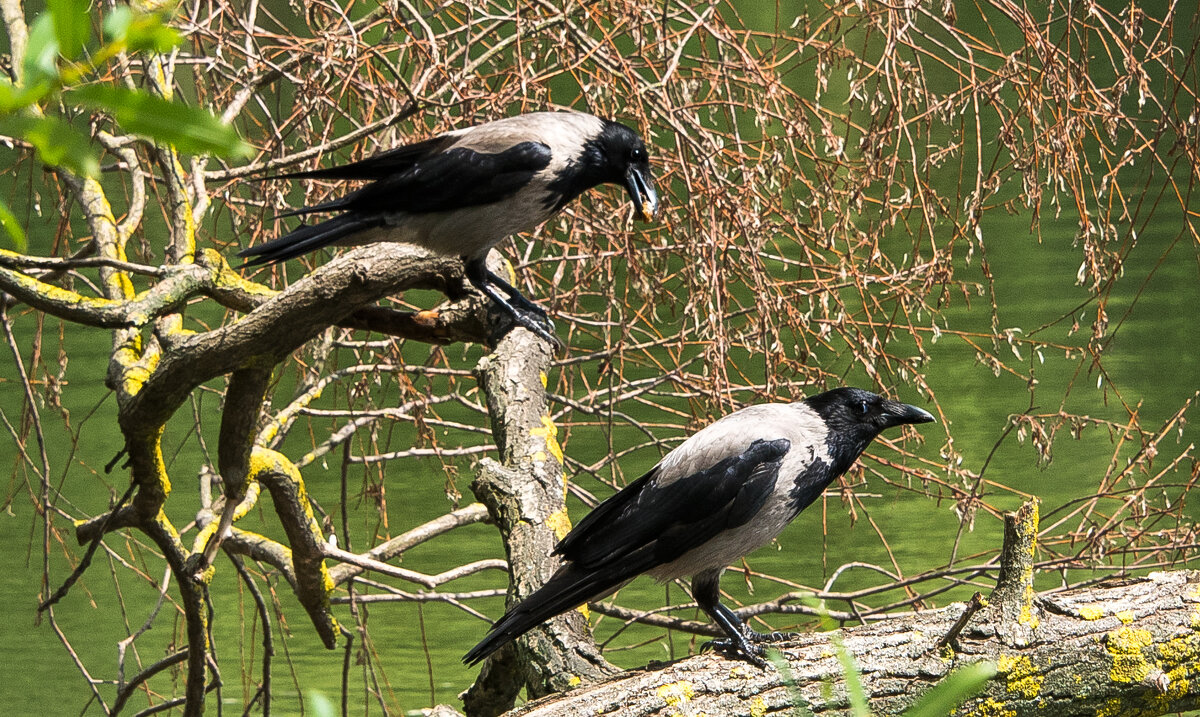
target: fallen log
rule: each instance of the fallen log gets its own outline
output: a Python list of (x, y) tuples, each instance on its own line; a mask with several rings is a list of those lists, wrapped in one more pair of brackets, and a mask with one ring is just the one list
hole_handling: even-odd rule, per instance
[(861, 627), (804, 636), (779, 646), (789, 668), (792, 685), (777, 669), (762, 670), (712, 654), (703, 654), (668, 664), (648, 666), (605, 681), (532, 702), (507, 714), (524, 717), (576, 717), (583, 715), (661, 716), (790, 714), (797, 704), (818, 715), (843, 713), (848, 707), (845, 675), (832, 639), (838, 635), (855, 662), (871, 709), (878, 714), (897, 714), (956, 667), (983, 659), (995, 663), (999, 672), (983, 691), (962, 705), (956, 714), (995, 717), (1095, 715), (1159, 715), (1197, 708), (1200, 700), (1200, 572), (1166, 572), (1095, 588), (1034, 597), (1032, 639), (1022, 646), (1008, 641), (994, 620), (1000, 611), (991, 604), (972, 618), (956, 637), (957, 649), (939, 645), (966, 608), (964, 604), (902, 616)]
[(583, 715), (687, 717), (703, 715), (841, 714), (850, 708), (840, 650), (853, 657), (870, 710), (877, 714), (898, 714), (954, 669), (973, 662), (990, 661), (998, 671), (982, 691), (963, 703), (954, 714), (993, 717), (1100, 715), (1158, 715), (1200, 708), (1200, 571), (1162, 572), (1076, 590), (1035, 594), (1032, 585), (1032, 560), (1037, 521), (1036, 502), (1008, 517), (1000, 578), (991, 600), (890, 617), (867, 625), (805, 635), (778, 645), (786, 668), (762, 669), (709, 652), (670, 663), (658, 663), (537, 700), (506, 713), (514, 717), (579, 717)]

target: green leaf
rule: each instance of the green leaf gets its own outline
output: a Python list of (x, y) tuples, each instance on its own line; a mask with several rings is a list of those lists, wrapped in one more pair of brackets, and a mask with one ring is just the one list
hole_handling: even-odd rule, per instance
[(34, 104), (40, 100), (51, 90), (52, 86), (44, 80), (33, 86), (21, 85), (15, 85), (6, 79), (0, 77), (0, 113), (12, 113)]
[(0, 198), (0, 225), (8, 234), (15, 249), (19, 252), (25, 252), (27, 248), (26, 236), (24, 230), (20, 225), (16, 217), (8, 206)]
[(781, 681), (787, 690), (792, 707), (791, 713), (792, 717), (813, 717), (812, 711), (808, 708), (802, 692), (796, 682), (794, 674), (788, 662), (779, 649), (772, 647), (766, 650), (766, 658), (773, 664), (780, 675)]
[(0, 132), (26, 141), (34, 146), (41, 161), (48, 165), (61, 167), (76, 174), (93, 177), (99, 175), (99, 160), (89, 136), (79, 131), (58, 117), (50, 116), (9, 115), (0, 119)]
[(155, 141), (172, 145), (180, 152), (191, 154), (211, 154), (223, 156), (242, 157), (250, 155), (250, 147), (240, 139), (235, 130), (204, 109), (194, 108), (143, 92), (110, 85), (91, 85), (70, 90), (65, 96), (69, 102), (109, 113), (125, 131), (142, 135)]
[(976, 662), (964, 666), (956, 670), (930, 689), (915, 703), (904, 712), (904, 717), (943, 717), (949, 714), (960, 704), (980, 691), (996, 673), (996, 666), (990, 662)]
[(59, 53), (59, 46), (52, 18), (49, 14), (44, 13), (37, 16), (30, 28), (26, 50), (22, 63), (22, 83), (29, 86), (45, 81), (52, 81), (58, 78), (57, 60)]
[(866, 693), (863, 688), (863, 675), (858, 670), (858, 665), (854, 663), (854, 657), (841, 639), (841, 632), (831, 632), (828, 639), (833, 645), (834, 652), (838, 653), (838, 660), (841, 664), (841, 672), (846, 682), (846, 696), (850, 701), (850, 713), (855, 717), (871, 717), (871, 709), (866, 703)]
[(182, 41), (182, 37), (176, 29), (163, 23), (162, 18), (158, 15), (137, 15), (133, 20), (128, 29), (125, 39), (130, 52), (147, 51), (161, 53), (167, 52), (179, 45)]
[(91, 37), (91, 20), (88, 12), (89, 6), (88, 0), (48, 0), (47, 8), (52, 18), (61, 56), (69, 60), (76, 60)]
[(109, 42), (120, 42), (125, 40), (129, 27), (133, 20), (133, 11), (129, 6), (119, 4), (107, 11), (103, 21), (102, 30), (105, 40)]
[(834, 647), (837, 656), (841, 665), (851, 712), (856, 717), (870, 717), (871, 714), (859, 670), (852, 654), (845, 646), (840, 632), (831, 632), (830, 641)]
[(167, 52), (181, 43), (182, 37), (177, 30), (165, 24), (159, 14), (136, 14), (128, 6), (118, 5), (107, 14), (103, 24), (104, 34), (108, 42), (125, 42), (127, 51), (134, 52), (142, 51)]
[(315, 690), (306, 690), (305, 692), (307, 707), (310, 712), (317, 717), (336, 717), (338, 711), (333, 701), (321, 691)]

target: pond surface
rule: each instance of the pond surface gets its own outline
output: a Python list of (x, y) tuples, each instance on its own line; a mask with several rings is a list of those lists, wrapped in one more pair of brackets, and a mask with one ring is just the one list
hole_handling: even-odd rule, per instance
[[(838, 565), (863, 561), (912, 574), (946, 565), (959, 526), (951, 501), (938, 502), (876, 481), (859, 488), (856, 522), (835, 495), (817, 503), (791, 525), (777, 543), (753, 554), (753, 569), (813, 587), (821, 586)], [(1108, 377), (1128, 403), (1141, 402), (1145, 426), (1163, 420), (1200, 386), (1192, 307), (1200, 306), (1197, 265), (1186, 256), (1170, 257), (1144, 286), (1139, 278), (1179, 231), (1175, 219), (1168, 217), (1147, 227), (1112, 303), (1138, 302), (1118, 328), (1105, 360)], [(0, 642), (0, 683), (12, 714), (36, 713), (52, 703), (77, 712), (89, 696), (83, 681), (48, 624), (38, 625), (34, 608), (41, 572), (40, 523), (33, 519), (25, 475), (17, 474), (8, 485), (8, 512), (0, 516), (0, 599), (9, 606), (6, 639)], [(459, 663), (462, 652), (486, 632), (486, 624), (450, 606), (432, 603), (419, 610), (410, 605), (371, 606), (371, 648), (389, 681), (383, 688), (388, 703), (410, 709), (455, 700), (474, 674)], [(47, 446), (66, 505), (88, 514), (99, 511), (122, 486), (120, 471), (108, 478), (92, 468), (109, 462), (120, 446), (111, 425), (115, 405), (100, 382), (109, 338), (102, 331), (71, 329), (64, 340), (71, 364), (62, 400), (80, 437), (77, 453), (70, 455), (70, 437), (51, 431)], [(1024, 220), (1015, 217), (1008, 225), (988, 226), (985, 232), (1006, 237), (988, 248), (1005, 326), (1037, 326), (1079, 303), (1082, 291), (1062, 276), (1078, 262), (1071, 229), (1045, 232), (1040, 243), (1019, 233)], [(1030, 399), (1023, 382), (1007, 373), (997, 377), (976, 367), (974, 353), (950, 338), (935, 344), (929, 375), (968, 467), (980, 470), (1012, 414), (1025, 410)], [(1095, 490), (1112, 457), (1107, 438), (1085, 434), (1083, 441), (1058, 440), (1052, 463), (1039, 468), (1033, 447), (1008, 438), (990, 461), (987, 478), (1042, 497), (1045, 512)], [(106, 556), (98, 556), (89, 574), (55, 612), (83, 660), (99, 674), (113, 674), (117, 641), (144, 621), (150, 607), (145, 589), (125, 591), (125, 614), (119, 612)], [(335, 695), (339, 693), (341, 654), (322, 649), (288, 590), (280, 589), (277, 597), (293, 622), (290, 635), (277, 628), (276, 714), (298, 712), (297, 686)], [(440, 463), (389, 466), (393, 530), (397, 533), (446, 509)], [(220, 606), (213, 634), (219, 653), (259, 655), (251, 605), (229, 569), (221, 569), (214, 584), (214, 601)], [(461, 555), (503, 556), (497, 536), (488, 525), (460, 529), (454, 538), (409, 551), (404, 567), (432, 572), (457, 564)], [(1070, 395), (1070, 410), (1123, 422), (1123, 410), (1087, 375)], [(1039, 396), (1056, 401), (1080, 363), (1046, 351), (1045, 364), (1038, 360)], [(683, 599), (678, 588), (640, 579), (620, 593), (623, 604), (652, 607)], [(992, 550), (1000, 543), (1001, 524), (982, 512), (958, 549), (961, 556)], [(676, 635), (670, 653), (663, 643), (610, 654), (613, 660), (628, 667), (687, 653), (688, 636)], [(312, 466), (305, 472), (311, 491), (328, 506), (337, 502), (337, 471)], [(7, 382), (0, 404), (10, 421), (17, 421), (21, 404), (9, 360), (2, 371)], [(851, 570), (839, 577), (834, 589), (855, 589), (881, 582), (871, 571)], [(936, 461), (944, 428), (923, 425), (926, 442), (917, 453)], [(626, 459), (626, 473), (635, 475), (658, 459), (657, 452), (642, 451)], [(461, 581), (459, 589), (503, 586), (503, 577), (496, 572)], [(727, 574), (723, 586), (737, 601), (752, 600), (739, 574)], [(244, 702), (246, 690), (234, 675), (226, 677), (226, 698), (232, 707)], [(188, 481), (177, 473), (177, 509), (191, 510)], [(788, 588), (757, 580), (753, 599), (769, 598)], [(585, 431), (575, 429), (565, 451), (590, 451)], [(980, 301), (980, 317), (964, 309), (956, 319), (960, 328), (988, 318)], [(60, 580), (68, 567), (56, 547), (51, 574)], [(16, 317), (18, 334), (29, 336), (31, 318)], [(992, 499), (1013, 508), (1020, 500), (1011, 492)], [(1190, 426), (1178, 441), (1180, 450), (1198, 436)], [(54, 536), (78, 557), (72, 534)], [(166, 444), (194, 451), (193, 445), (177, 435)], [(152, 580), (161, 580), (161, 567), (143, 566)], [(124, 537), (112, 536), (108, 542), (123, 554)], [(601, 621), (600, 635), (610, 634), (614, 621)], [(183, 464), (199, 458), (181, 453), (172, 459)], [(586, 511), (577, 503), (572, 508), (575, 521)], [(412, 660), (423, 644), (428, 660)], [(480, 608), (496, 616), (500, 603)], [(142, 654), (146, 664), (162, 655)], [(242, 598), (243, 612), (229, 608)], [(621, 644), (638, 642), (627, 634)]]

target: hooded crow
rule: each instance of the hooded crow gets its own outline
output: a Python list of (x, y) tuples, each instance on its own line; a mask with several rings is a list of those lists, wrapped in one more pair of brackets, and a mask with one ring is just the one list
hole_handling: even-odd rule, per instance
[(775, 539), (788, 524), (854, 463), (879, 432), (894, 426), (935, 421), (930, 412), (859, 389), (843, 387), (788, 404), (773, 403), (746, 407), (713, 423), (681, 443), (648, 472), (596, 507), (553, 550), (565, 561), (547, 583), (496, 621), (489, 634), (463, 657), (472, 665), (551, 617), (610, 594), (643, 572), (661, 581), (692, 575), (692, 595), (701, 608), (728, 637), (712, 643), (762, 667), (764, 650), (757, 643), (781, 639), (784, 633), (756, 633), (719, 600), (719, 580), (726, 566)]
[(651, 222), (659, 207), (645, 143), (635, 131), (621, 124), (577, 111), (523, 114), (449, 132), (341, 166), (268, 177), (347, 180), (370, 180), (370, 184), (331, 201), (290, 211), (280, 216), (334, 213), (331, 218), (239, 252), (240, 257), (253, 257), (245, 266), (278, 262), (330, 245), (352, 246), (381, 241), (408, 242), (442, 254), (462, 256), (468, 280), (523, 326), (556, 343), (541, 323), (549, 323), (544, 310), (485, 267), (486, 253), (507, 236), (536, 228), (584, 192), (605, 182), (624, 185), (640, 218)]

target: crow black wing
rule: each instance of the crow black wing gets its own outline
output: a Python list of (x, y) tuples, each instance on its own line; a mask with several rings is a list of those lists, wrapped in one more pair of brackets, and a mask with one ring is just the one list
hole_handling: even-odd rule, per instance
[(406, 171), (422, 160), (435, 156), (455, 141), (455, 138), (443, 135), (395, 148), (357, 161), (335, 166), (268, 176), (259, 179), (263, 180), (286, 179), (331, 179), (354, 180), (376, 180)]
[[(529, 184), (534, 175), (548, 166), (551, 160), (551, 150), (547, 145), (537, 142), (522, 142), (501, 152), (487, 153), (459, 147), (404, 163), (398, 171), (387, 173), (381, 168), (372, 168), (380, 174), (374, 182), (341, 198), (317, 205), (293, 210), (282, 216), (321, 212), (352, 211), (370, 214), (384, 212), (426, 213), (447, 211), (497, 202), (510, 197)], [(364, 169), (344, 178), (359, 178), (373, 176)], [(322, 178), (343, 178), (339, 174), (325, 174)], [(301, 176), (315, 176), (308, 172)]]
[(656, 484), (654, 469), (601, 504), (580, 522), (557, 546), (555, 552), (584, 569), (618, 568), (631, 576), (672, 561), (724, 531), (744, 524), (760, 510), (774, 489), (782, 459), (791, 446), (787, 439), (755, 440), (742, 452), (726, 458), (709, 467), (662, 486)]
[(588, 601), (607, 595), (635, 576), (655, 566), (672, 561), (726, 529), (744, 524), (759, 511), (774, 488), (782, 460), (791, 445), (787, 439), (756, 440), (743, 452), (722, 460), (709, 468), (681, 478), (665, 486), (656, 486), (654, 469), (596, 507), (559, 544), (555, 551), (568, 560), (545, 585), (508, 611), (463, 659), (468, 665), (476, 663), (544, 621)]

